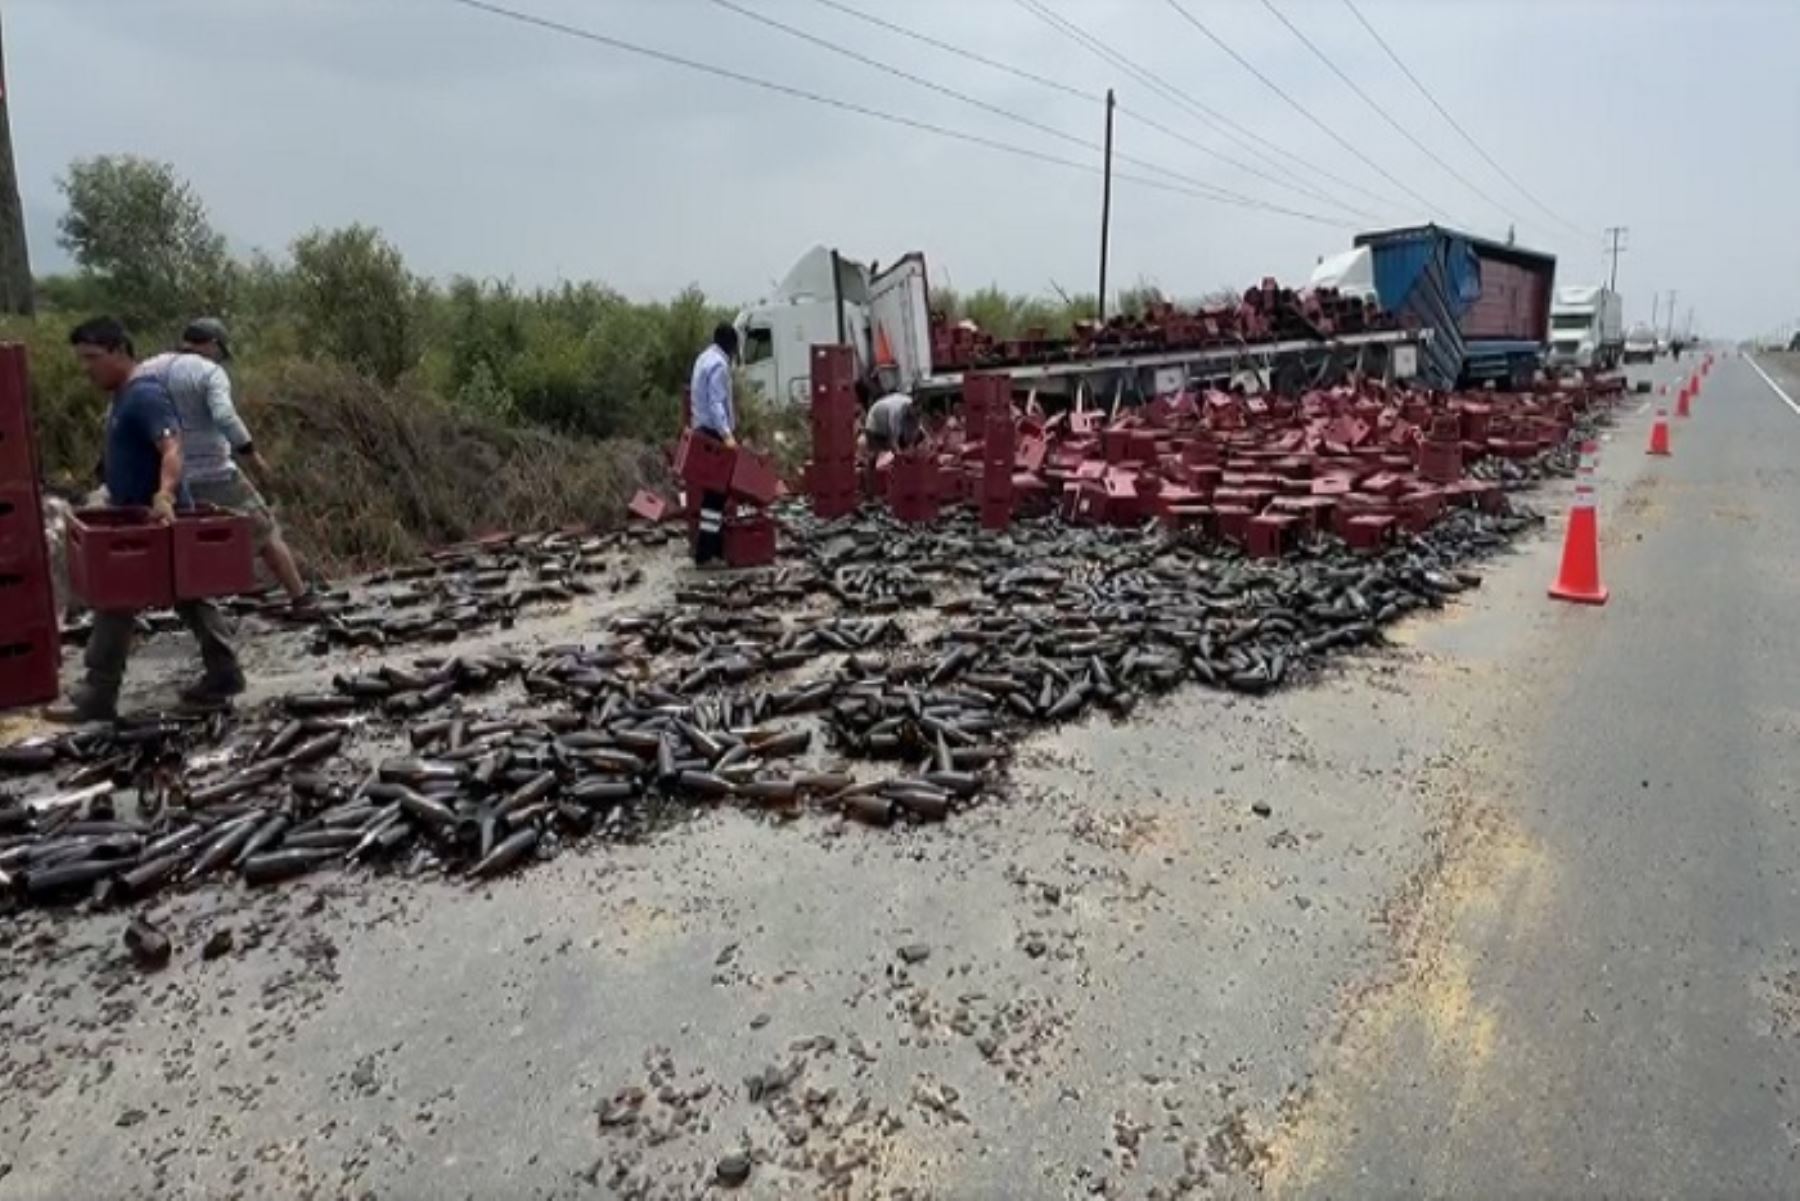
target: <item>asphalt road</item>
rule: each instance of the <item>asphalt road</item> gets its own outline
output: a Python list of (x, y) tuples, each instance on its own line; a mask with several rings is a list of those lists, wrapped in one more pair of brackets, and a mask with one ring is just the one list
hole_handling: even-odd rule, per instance
[[(1507, 672), (1533, 681), (1499, 709), (1505, 734), (1481, 770), (1488, 809), (1438, 873), (1414, 932), (1421, 970), (1396, 995), (1354, 1014), (1318, 1086), (1316, 1111), (1294, 1126), (1276, 1182), (1285, 1194), (1328, 1196), (1496, 1196), (1769, 1197), (1800, 1191), (1800, 947), (1800, 686), (1796, 682), (1800, 601), (1800, 420), (1743, 360), (1724, 359), (1711, 374), (1689, 420), (1676, 422), (1672, 459), (1642, 456), (1643, 418), (1626, 424), (1603, 456), (1602, 522), (1609, 606), (1564, 610), (1511, 640)], [(1769, 365), (1792, 395), (1800, 392), (1800, 371)]]
[[(1785, 1089), (1800, 1049), (1800, 899), (1794, 891), (1800, 690), (1792, 683), (1796, 474), (1800, 421), (1742, 361), (1718, 365), (1666, 461), (1643, 456), (1649, 415), (1627, 409), (1600, 457), (1606, 608), (1548, 602), (1566, 489), (1532, 499), (1556, 517), (1452, 610), (1398, 627), (1395, 650), (1348, 661), (1314, 685), (1254, 701), (1189, 688), (1140, 709), (1128, 724), (1097, 720), (1034, 737), (1022, 753), (1015, 796), (939, 827), (877, 832), (813, 816), (784, 824), (730, 808), (643, 843), (572, 855), (494, 884), (329, 877), (258, 896), (221, 888), (171, 896), (154, 915), (178, 942), (174, 965), (140, 977), (119, 948), (122, 914), (24, 914), (0, 931), (0, 1197), (692, 1197), (715, 1194), (721, 1157), (748, 1154), (752, 1197), (1733, 1196), (1792, 1194), (1800, 1105)], [(199, 945), (221, 926), (237, 935), (236, 952), (203, 962)], [(592, 616), (574, 613), (532, 636), (563, 638)]]

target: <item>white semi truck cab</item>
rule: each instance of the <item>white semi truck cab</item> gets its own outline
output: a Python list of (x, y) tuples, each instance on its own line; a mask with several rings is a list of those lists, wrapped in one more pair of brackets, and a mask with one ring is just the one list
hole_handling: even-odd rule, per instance
[(1546, 358), (1550, 369), (1610, 370), (1623, 360), (1624, 334), (1622, 323), (1622, 302), (1619, 294), (1603, 286), (1571, 286), (1557, 289), (1551, 311), (1549, 347)]
[(931, 342), (925, 257), (908, 253), (886, 269), (852, 260), (819, 245), (802, 256), (771, 296), (744, 310), (737, 319), (744, 375), (768, 398), (802, 406), (810, 403), (810, 349), (815, 344), (851, 345), (856, 355), (858, 378), (873, 381), (878, 370), (901, 390), (912, 392), (930, 371)]

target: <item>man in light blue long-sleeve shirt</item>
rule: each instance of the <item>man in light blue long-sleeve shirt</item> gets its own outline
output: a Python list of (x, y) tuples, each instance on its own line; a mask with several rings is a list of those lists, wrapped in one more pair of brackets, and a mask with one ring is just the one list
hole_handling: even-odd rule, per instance
[[(735, 414), (731, 370), (738, 346), (737, 331), (728, 323), (720, 323), (715, 329), (712, 341), (696, 358), (690, 378), (690, 419), (694, 435), (716, 439), (730, 449), (735, 449)], [(722, 559), (724, 547), (723, 523), (728, 496), (725, 492), (702, 493), (694, 554), (696, 566), (707, 567)]]
[(732, 391), (732, 361), (737, 351), (737, 333), (731, 325), (722, 323), (715, 329), (712, 342), (696, 358), (691, 376), (690, 387), (693, 425), (695, 429), (710, 432), (730, 445), (734, 445), (735, 415)]

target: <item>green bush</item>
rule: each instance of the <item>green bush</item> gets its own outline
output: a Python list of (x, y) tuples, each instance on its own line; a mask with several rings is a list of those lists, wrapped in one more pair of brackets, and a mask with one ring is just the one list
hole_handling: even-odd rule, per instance
[(426, 287), (408, 272), (400, 252), (370, 227), (354, 225), (333, 231), (315, 230), (294, 241), (288, 295), (303, 345), (311, 353), (347, 364), (390, 386), (417, 363), (420, 351), (417, 309)]
[(222, 234), (212, 228), (202, 200), (167, 164), (124, 154), (75, 160), (59, 183), (69, 204), (59, 224), (59, 241), (72, 254), (83, 273), (109, 301), (110, 309), (139, 331), (172, 335), (175, 326), (193, 316), (225, 310), (231, 299), (234, 271)]

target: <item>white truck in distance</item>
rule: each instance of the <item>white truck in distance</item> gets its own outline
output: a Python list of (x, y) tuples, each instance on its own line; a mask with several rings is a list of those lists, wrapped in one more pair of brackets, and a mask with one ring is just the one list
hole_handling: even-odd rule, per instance
[(1621, 297), (1604, 286), (1571, 286), (1557, 289), (1552, 306), (1547, 364), (1552, 370), (1610, 370), (1622, 361), (1624, 346)]

